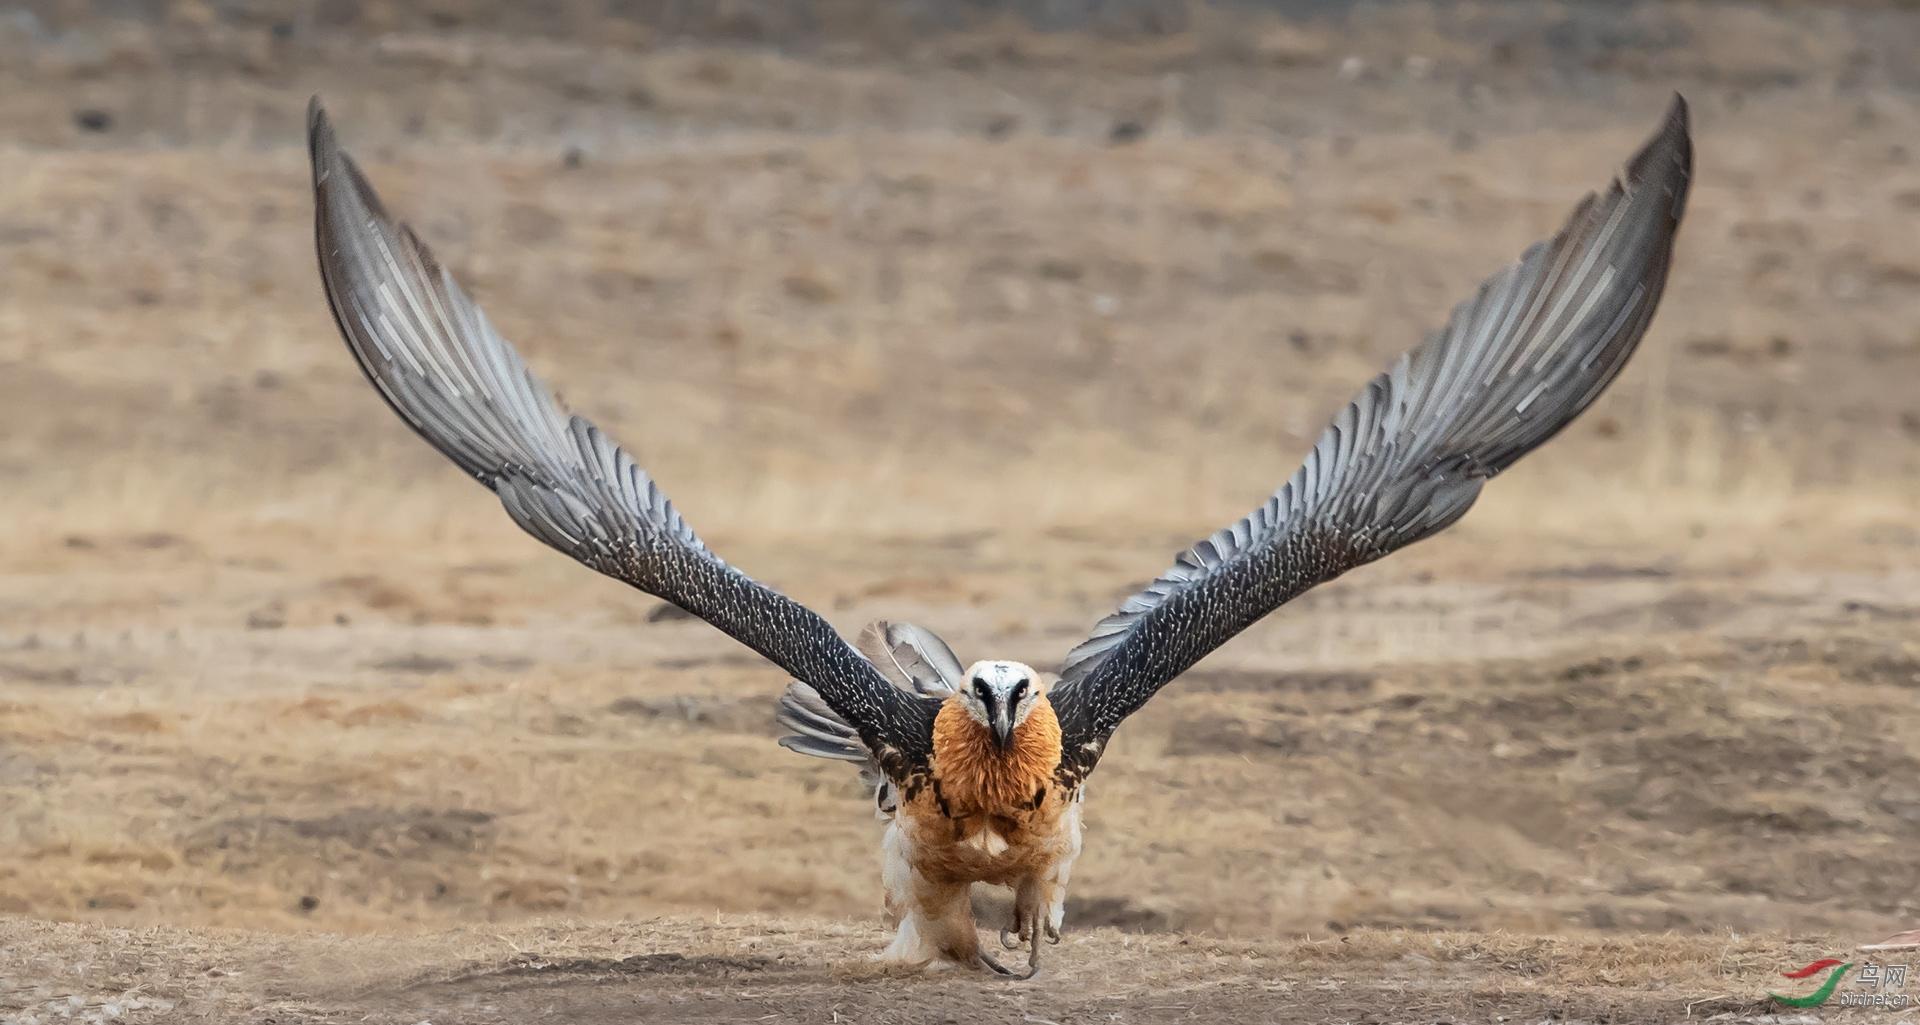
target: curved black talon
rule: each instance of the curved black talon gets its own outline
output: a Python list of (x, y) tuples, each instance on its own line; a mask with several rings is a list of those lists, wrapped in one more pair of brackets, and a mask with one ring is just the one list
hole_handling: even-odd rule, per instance
[(1061, 935), (1057, 928), (1049, 923), (1044, 926), (1044, 934), (1047, 940), (1050, 945), (1058, 945), (1061, 941)]
[(1029, 978), (1034, 974), (1032, 968), (1025, 974), (1019, 974), (1001, 964), (989, 955), (982, 953), (978, 955), (979, 964), (997, 975), (1015, 981), (1023, 980)]
[(1012, 929), (1002, 928), (999, 933), (999, 941), (1003, 949), (1010, 950), (1018, 949), (1020, 945), (1020, 939)]

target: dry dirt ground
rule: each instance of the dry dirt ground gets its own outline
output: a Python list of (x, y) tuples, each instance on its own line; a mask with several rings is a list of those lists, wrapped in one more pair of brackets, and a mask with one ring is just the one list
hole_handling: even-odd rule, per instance
[[(716, 5), (708, 15), (564, 4), (550, 20), (478, 3), (111, 7), (37, 2), (0, 9), (0, 853), (0, 1020), (172, 1022), (1638, 1020), (1761, 1014), (1778, 972), (1920, 919), (1920, 248), (1920, 11), (1883, 6), (1324, 4), (1296, 16), (1175, 4), (1039, 5), (1030, 19), (983, 5)], [(876, 828), (848, 770), (776, 749), (771, 704), (785, 681), (728, 640), (539, 548), (378, 406), (332, 332), (313, 272), (300, 113), (318, 91), (372, 174), (573, 404), (626, 440), (720, 553), (853, 630), (878, 615), (926, 622), (969, 658), (995, 654), (1048, 666), (1179, 547), (1259, 503), (1353, 389), (1612, 172), (1679, 89), (1694, 103), (1700, 171), (1667, 300), (1637, 361), (1590, 416), (1502, 481), (1455, 531), (1309, 595), (1207, 660), (1123, 730), (1090, 787), (1089, 844), (1050, 973), (1026, 986), (878, 973)]]

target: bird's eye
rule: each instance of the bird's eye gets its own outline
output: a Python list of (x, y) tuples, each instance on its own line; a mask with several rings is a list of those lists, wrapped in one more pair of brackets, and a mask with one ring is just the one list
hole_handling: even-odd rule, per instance
[(973, 688), (975, 693), (981, 700), (985, 701), (989, 699), (989, 691), (986, 682), (980, 678), (975, 678), (973, 682)]
[(1023, 697), (1027, 687), (1027, 681), (1021, 680), (1016, 683), (1012, 689), (1011, 693), (1013, 698), (1016, 703)]

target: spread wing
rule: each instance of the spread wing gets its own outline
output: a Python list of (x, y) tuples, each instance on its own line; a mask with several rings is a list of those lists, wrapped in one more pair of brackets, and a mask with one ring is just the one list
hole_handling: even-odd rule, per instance
[(1535, 245), (1454, 310), (1448, 323), (1367, 385), (1325, 430), (1301, 467), (1260, 509), (1181, 554), (1174, 567), (1126, 602), (1069, 655), (1051, 697), (1066, 733), (1061, 778), (1074, 783), (1091, 770), (1113, 729), (1168, 682), (1264, 615), (1317, 584), (1434, 534), (1461, 518), (1489, 479), (1567, 426), (1615, 378), (1641, 338), (1661, 295), (1691, 176), (1691, 149), (1685, 103), (1676, 96), (1665, 123), (1604, 195), (1586, 197), (1557, 236)]
[(749, 578), (711, 553), (645, 471), (615, 442), (582, 417), (568, 415), (413, 232), (390, 217), (352, 160), (338, 147), (332, 127), (316, 102), (309, 112), (319, 265), (335, 321), (367, 377), (393, 410), (421, 437), (498, 496), (509, 515), (528, 533), (587, 566), (675, 604), (710, 623), (813, 688), (829, 709), (849, 725), (887, 776), (901, 782), (925, 768), (937, 703), (899, 690), (817, 614)]

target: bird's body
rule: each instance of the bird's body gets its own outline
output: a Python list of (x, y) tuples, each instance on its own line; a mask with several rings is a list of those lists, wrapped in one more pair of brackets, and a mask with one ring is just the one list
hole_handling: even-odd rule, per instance
[(995, 742), (990, 729), (972, 719), (958, 694), (946, 701), (935, 718), (930, 782), (905, 797), (889, 823), (883, 844), (885, 907), (900, 930), (886, 957), (910, 965), (941, 958), (966, 965), (986, 960), (979, 951), (969, 891), (975, 882), (1012, 888), (1019, 934), (1030, 940), (1036, 924), (1058, 937), (1069, 873), (1081, 846), (1079, 791), (1059, 786), (1053, 776), (1061, 755), (1061, 732), (1054, 712), (1042, 696), (1026, 720), (1014, 728), (1004, 749)]
[(1061, 755), (1061, 735), (1057, 718), (1043, 697), (1027, 720), (1015, 728), (1005, 750), (995, 744), (988, 729), (971, 720), (955, 697), (945, 703), (936, 718), (933, 737), (932, 782), (906, 803), (907, 816), (918, 821), (935, 815), (952, 824), (956, 836), (972, 837), (976, 831), (996, 832), (1011, 841), (1018, 835), (1051, 826), (1058, 818), (1059, 797), (1052, 775)]
[(411, 230), (389, 217), (315, 105), (310, 120), (320, 269), (337, 325), (375, 389), (412, 429), (493, 493), (523, 530), (588, 566), (675, 604), (747, 645), (792, 677), (776, 712), (792, 751), (859, 763), (883, 819), (884, 904), (899, 930), (885, 956), (914, 965), (943, 960), (1013, 975), (979, 948), (968, 890), (981, 882), (1014, 889), (1014, 917), (1000, 935), (1004, 945), (1028, 942), (1030, 975), (1045, 941), (1058, 939), (1069, 875), (1080, 852), (1084, 785), (1122, 721), (1209, 652), (1302, 592), (1441, 531), (1465, 514), (1490, 479), (1563, 429), (1607, 388), (1638, 344), (1662, 293), (1692, 170), (1685, 108), (1677, 99), (1664, 125), (1608, 190), (1580, 202), (1562, 230), (1489, 279), (1435, 332), (1367, 384), (1327, 427), (1294, 475), (1242, 520), (1194, 544), (1066, 655), (1057, 683), (1019, 662), (985, 660), (964, 668), (943, 640), (912, 624), (877, 622), (850, 644), (816, 613), (748, 577), (713, 554), (629, 453), (584, 418), (568, 415)]

